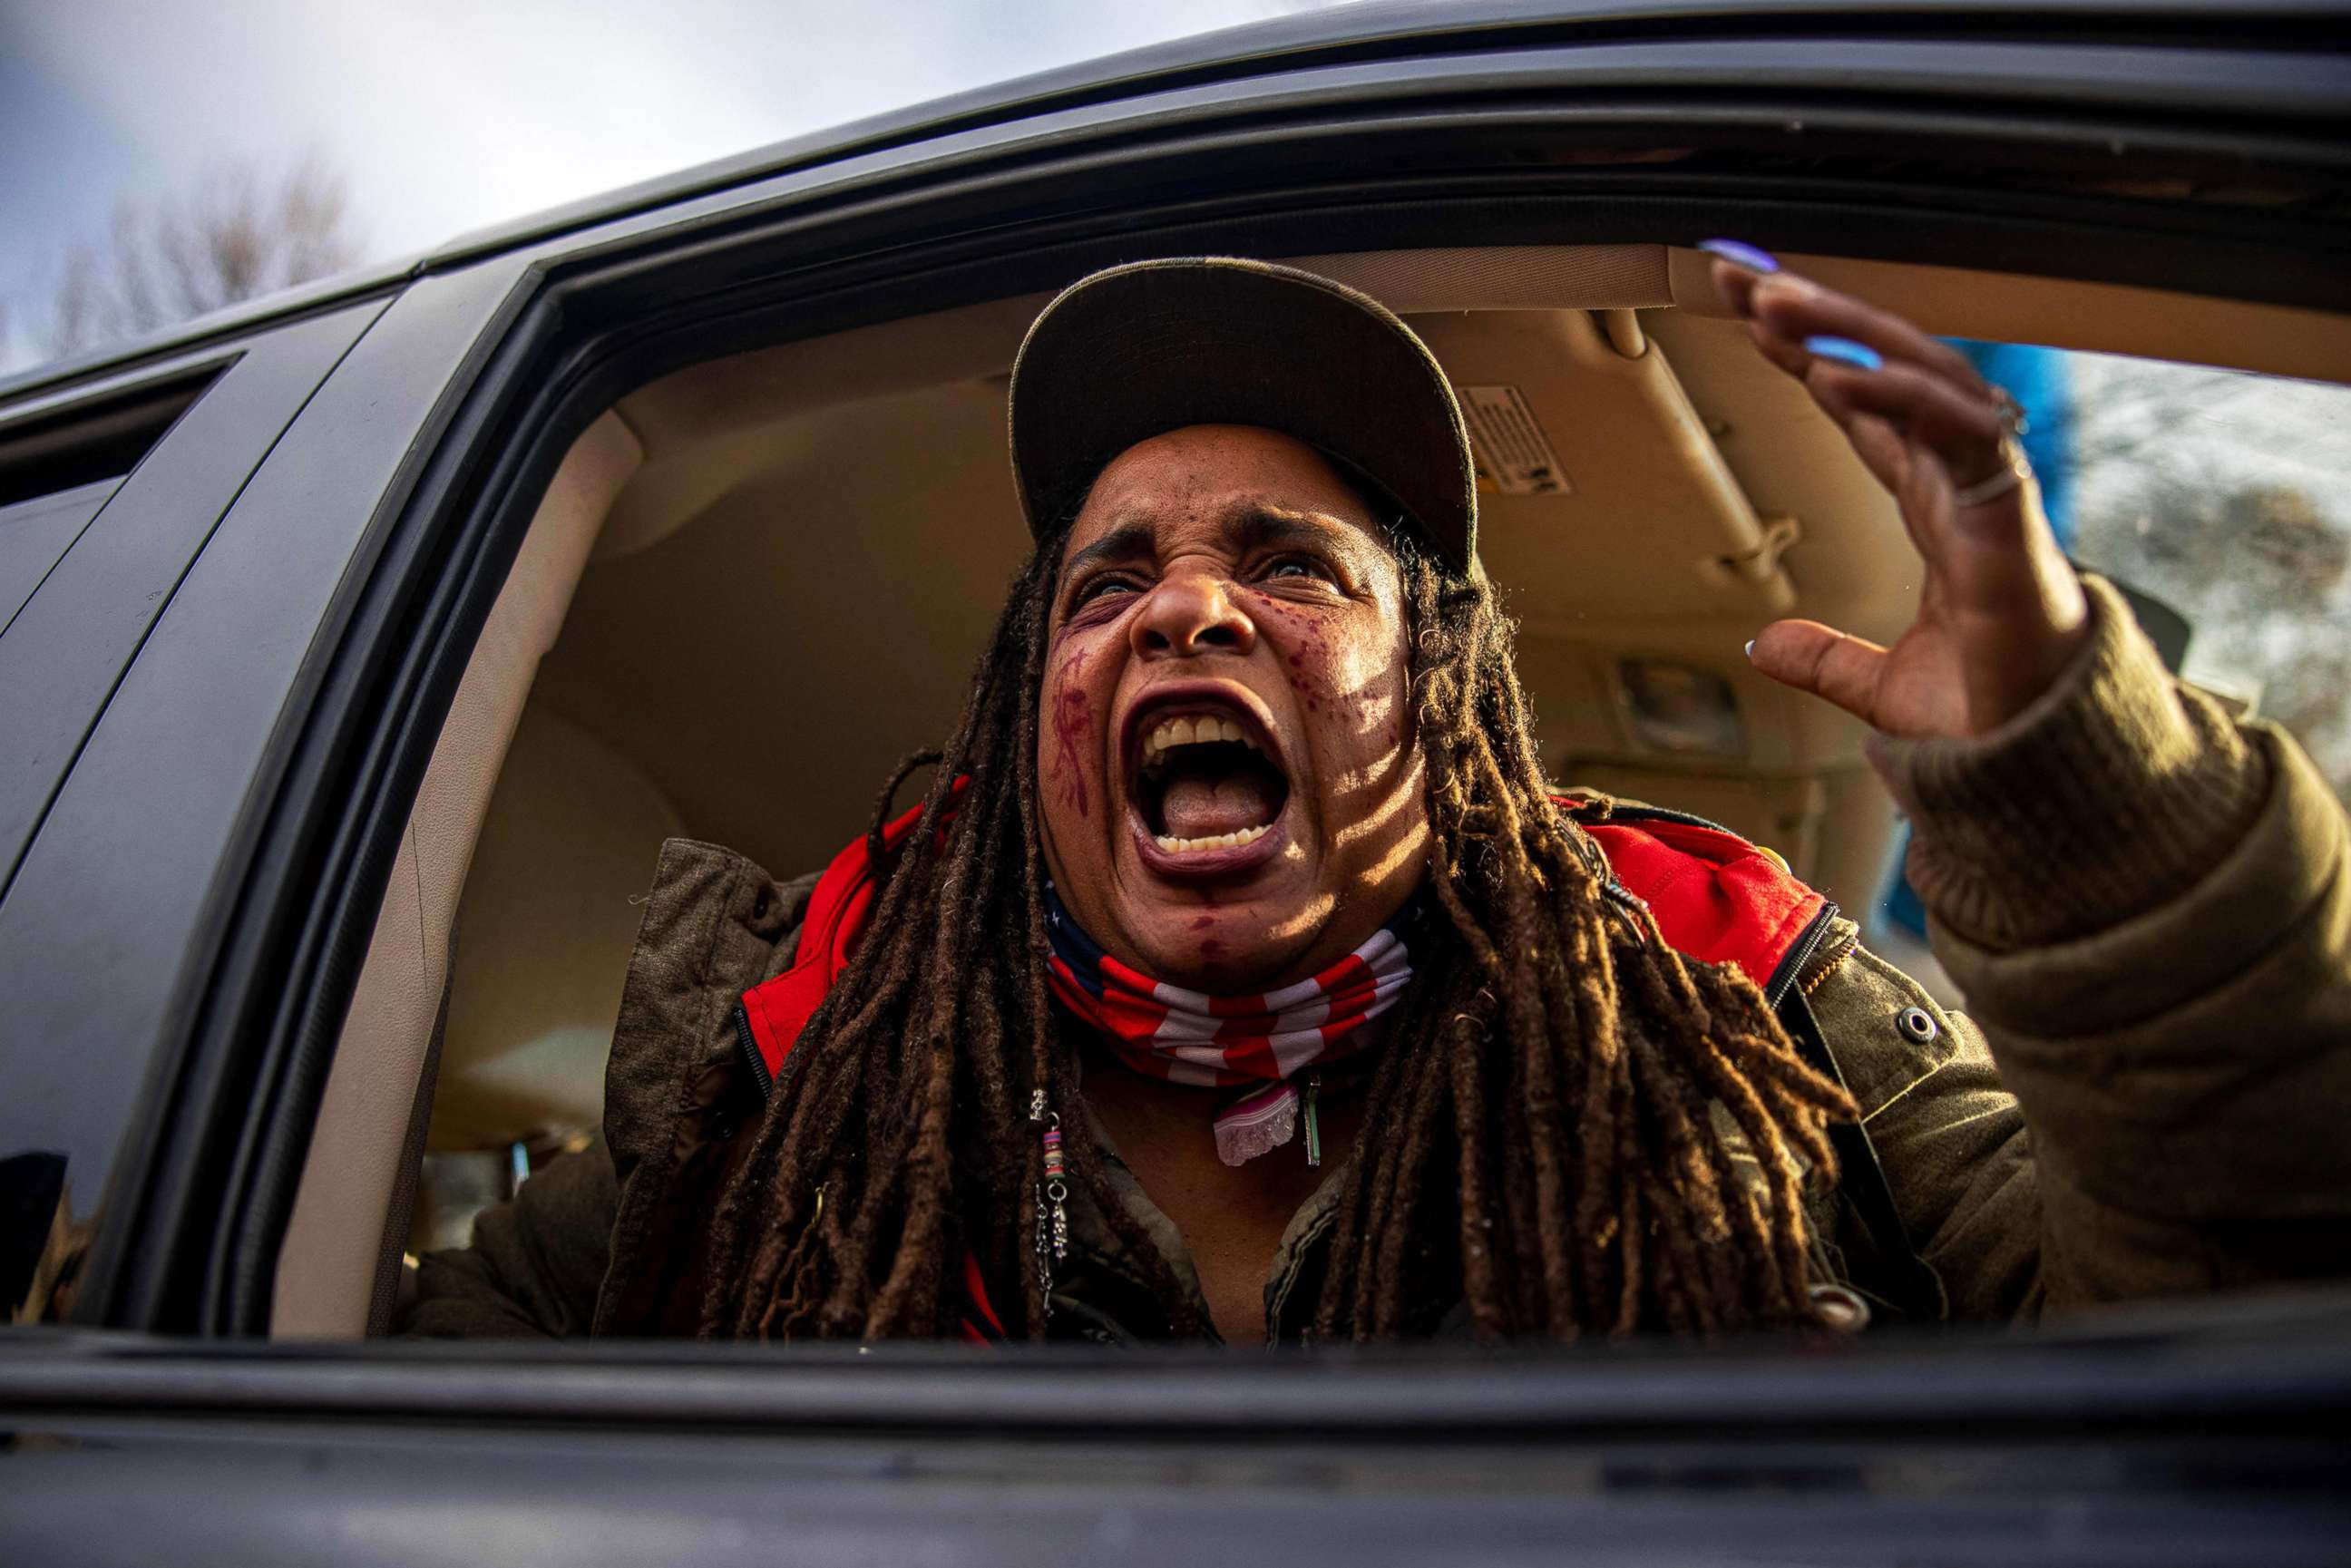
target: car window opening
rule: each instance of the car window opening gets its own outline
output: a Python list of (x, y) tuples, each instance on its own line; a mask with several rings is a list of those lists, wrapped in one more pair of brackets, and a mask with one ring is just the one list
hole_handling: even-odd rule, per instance
[[(2145, 1156), (2105, 1125), (2122, 1102), (2013, 1044), (2008, 956), (2160, 918), (2192, 949), (2212, 917), (2193, 904), (2282, 789), (2351, 799), (2351, 706), (2337, 668), (2351, 549), (2351, 392), (2323, 382), (1968, 338), (1962, 308), (1897, 341), (1947, 389), (1917, 429), (1981, 417), (1993, 470), (1945, 476), (1938, 514), (1887, 476), (1906, 448), (1886, 421), (1855, 437), (1750, 331), (1772, 271), (1740, 259), (1712, 299), (1673, 303), (1660, 248), (1652, 300), (1489, 304), (1403, 253), (1306, 258), (1305, 289), (1371, 390), (1293, 416), (1232, 383), (1143, 398), (1152, 367), (1057, 361), (1039, 317), (1097, 344), (1140, 309), (1170, 332), (1258, 309), (1247, 294), (1010, 298), (707, 361), (632, 392), (579, 438), (548, 490), (443, 730), (355, 995), (279, 1260), (272, 1332), (282, 1338), (507, 1333), (1222, 1343), (1878, 1333), (2292, 1282), (2250, 1256), (2171, 1270), (2129, 1227), (2191, 1234), (2184, 1187), (2141, 1214), (2067, 1218), (2105, 1277), (2049, 1270), (2027, 1129), (2114, 1171)], [(2045, 509), (2049, 559), (2093, 574), (2057, 659), (1995, 702), (2009, 763), (1959, 737), (1876, 743), (1856, 706), (1933, 737), (1939, 687), (1824, 701), (1796, 678), (1812, 622), (1900, 652), (1954, 514), (2019, 493)], [(1908, 319), (1901, 267), (1824, 270), (1866, 312), (1876, 282), (1905, 306), (1785, 340), (1862, 398)], [(25, 1312), (70, 1283), (64, 1233), (16, 1249)], [(2098, 799), (2161, 748), (2197, 796)], [(411, 1064), (415, 1106), (372, 1095), (344, 1063)], [(1007, 372), (1028, 340), (1011, 432), (1019, 489), (1005, 485)], [(2125, 1028), (2067, 992), (2053, 1031)], [(1134, 538), (1074, 575), (1062, 563), (1116, 526)], [(2052, 322), (2097, 294), (2047, 285)]]

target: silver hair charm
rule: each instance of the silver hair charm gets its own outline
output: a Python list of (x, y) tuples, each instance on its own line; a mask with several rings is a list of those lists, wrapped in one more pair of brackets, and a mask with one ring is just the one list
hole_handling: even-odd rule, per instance
[(1045, 1091), (1040, 1088), (1033, 1091), (1029, 1119), (1042, 1127), (1044, 1175), (1038, 1190), (1035, 1209), (1035, 1245), (1040, 1297), (1047, 1318), (1050, 1318), (1054, 1264), (1066, 1259), (1069, 1236), (1065, 1169), (1060, 1116), (1047, 1108)]

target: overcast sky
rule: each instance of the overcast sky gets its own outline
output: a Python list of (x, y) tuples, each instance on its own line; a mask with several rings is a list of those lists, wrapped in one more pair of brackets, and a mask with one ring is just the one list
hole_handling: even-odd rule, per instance
[[(353, 232), (367, 261), (404, 256), (483, 225), (883, 110), (1139, 46), (1316, 6), (1318, 0), (675, 0), (619, 4), (556, 0), (0, 0), (0, 297), (45, 299), (67, 246), (99, 237), (116, 203), (183, 193), (211, 171), (246, 160), (273, 172), (311, 152), (349, 182)], [(31, 359), (22, 326), (1, 370)]]

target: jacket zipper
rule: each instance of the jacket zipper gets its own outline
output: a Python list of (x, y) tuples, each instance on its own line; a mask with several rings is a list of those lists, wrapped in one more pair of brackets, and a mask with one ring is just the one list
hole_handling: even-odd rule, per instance
[(758, 1088), (763, 1104), (772, 1098), (774, 1085), (748, 1019), (747, 1007), (739, 1000), (733, 1013), (733, 1022), (738, 1046), (750, 1069), (754, 1081)]
[(1800, 936), (1795, 946), (1782, 961), (1764, 991), (1766, 1004), (1777, 1009), (1828, 933), (1839, 912), (1837, 904), (1824, 901), (1823, 907)]

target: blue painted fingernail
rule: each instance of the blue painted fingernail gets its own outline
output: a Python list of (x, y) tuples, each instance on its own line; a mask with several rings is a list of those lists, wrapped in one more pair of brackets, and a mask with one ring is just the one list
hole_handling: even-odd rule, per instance
[(1699, 242), (1695, 248), (1758, 273), (1770, 274), (1780, 270), (1779, 264), (1770, 253), (1751, 245), (1733, 239), (1715, 238)]
[(1884, 361), (1876, 350), (1862, 343), (1841, 337), (1820, 335), (1803, 339), (1803, 347), (1813, 355), (1833, 360), (1867, 371), (1881, 370)]
[(1744, 649), (1747, 657), (1751, 661), (1755, 643), (1754, 640), (1750, 639), (1746, 642)]

